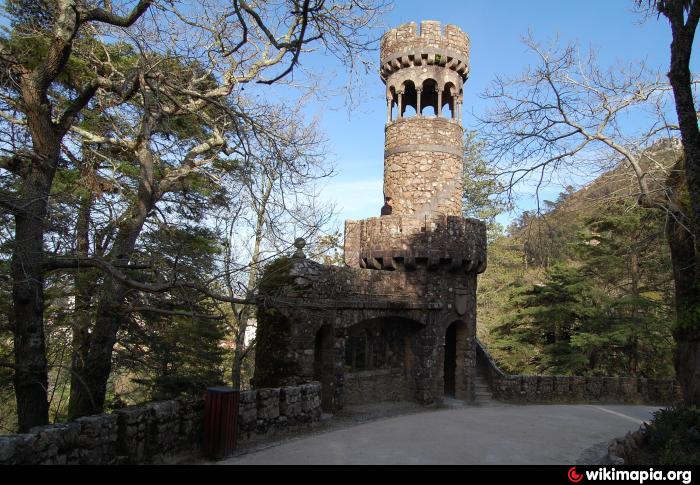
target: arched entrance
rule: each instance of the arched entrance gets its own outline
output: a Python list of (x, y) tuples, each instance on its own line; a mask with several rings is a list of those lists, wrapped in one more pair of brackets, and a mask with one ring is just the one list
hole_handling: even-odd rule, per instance
[(467, 367), (468, 348), (469, 344), (467, 326), (465, 322), (457, 321), (449, 325), (445, 334), (444, 363), (444, 396), (465, 400), (469, 400), (471, 397), (469, 390), (469, 370)]
[(416, 392), (415, 371), (417, 360), (415, 349), (419, 347), (419, 332), (421, 327), (419, 323), (405, 318), (389, 316), (365, 320), (346, 328), (343, 391), (343, 401), (348, 404), (415, 399)]
[(316, 333), (314, 348), (314, 380), (321, 382), (321, 402), (322, 410), (329, 413), (334, 411), (334, 347), (333, 330), (330, 325), (325, 325)]

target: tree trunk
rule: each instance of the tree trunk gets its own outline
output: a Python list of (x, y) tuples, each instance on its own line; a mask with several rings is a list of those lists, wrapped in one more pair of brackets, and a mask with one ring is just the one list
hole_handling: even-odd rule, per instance
[(122, 309), (122, 304), (128, 288), (118, 283), (109, 277), (105, 277), (96, 311), (95, 323), (84, 367), (73, 370), (79, 382), (77, 387), (71, 390), (71, 398), (69, 406), (69, 418), (73, 419), (83, 416), (101, 413), (104, 407), (108, 380), (111, 372), (113, 347), (123, 318)]
[(640, 310), (639, 306), (640, 296), (639, 284), (641, 279), (640, 275), (638, 245), (638, 236), (640, 235), (635, 234), (631, 242), (632, 250), (630, 257), (630, 272), (631, 294), (634, 302), (632, 306), (633, 335), (629, 337), (628, 346), (629, 351), (628, 358), (629, 374), (635, 376), (638, 374), (639, 346), (638, 331), (642, 324), (640, 320)]
[(681, 386), (685, 403), (690, 406), (700, 404), (700, 333), (698, 329), (698, 317), (700, 310), (700, 287), (698, 283), (696, 270), (697, 262), (694, 240), (685, 227), (672, 219), (668, 226), (668, 237), (671, 250), (676, 298), (676, 307), (677, 319), (674, 331), (674, 336), (677, 346), (674, 353), (674, 364), (678, 380)]
[(44, 275), (42, 266), (43, 260), (44, 221), (47, 211), (47, 201), (53, 174), (35, 173), (25, 180), (24, 200), (29, 202), (25, 213), (15, 216), (15, 241), (11, 264), (13, 309), (15, 369), (14, 382), (18, 416), (19, 432), (25, 432), (35, 426), (48, 424), (48, 373), (46, 355), (43, 313), (44, 309)]
[(674, 358), (677, 376), (683, 391), (684, 400), (687, 405), (700, 405), (700, 290), (697, 252), (692, 234), (697, 235), (700, 228), (700, 133), (691, 84), (690, 61), (696, 28), (700, 17), (700, 2), (691, 2), (686, 16), (685, 1), (675, 0), (659, 4), (659, 11), (669, 19), (672, 33), (670, 69), (668, 75), (674, 97), (685, 157), (684, 168), (690, 204), (689, 216), (683, 228), (675, 219), (668, 226), (669, 243), (671, 247), (676, 295), (677, 320), (674, 335), (677, 345)]
[[(81, 369), (74, 369), (80, 381), (79, 386), (72, 392), (69, 407), (70, 419), (102, 412), (104, 405), (108, 380), (111, 372), (113, 348), (117, 339), (117, 334), (124, 318), (123, 305), (129, 287), (120, 283), (110, 276), (105, 275), (99, 294), (96, 310), (94, 328), (90, 337), (89, 348), (85, 362), (85, 367)], [(131, 219), (121, 227), (112, 251), (112, 261), (118, 261), (122, 265), (127, 265), (132, 257), (137, 241), (151, 207), (139, 203), (133, 210)]]
[[(256, 224), (254, 242), (250, 265), (250, 271), (248, 277), (248, 284), (246, 297), (250, 298), (257, 283), (260, 257), (267, 212), (267, 205), (271, 195), (274, 181), (274, 177), (267, 177), (264, 183), (263, 193), (260, 202), (255, 206), (256, 214)], [(232, 386), (236, 388), (240, 387), (242, 363), (249, 350), (245, 346), (245, 338), (249, 319), (253, 311), (253, 306), (247, 305), (241, 310), (239, 319), (234, 352), (232, 371)], [(229, 291), (233, 297), (233, 286), (229, 280)], [(230, 304), (235, 314), (236, 309), (234, 304)]]
[[(71, 393), (71, 400), (69, 406), (69, 416), (73, 419), (77, 417), (103, 412), (108, 380), (111, 372), (113, 348), (116, 342), (119, 329), (124, 318), (122, 305), (129, 288), (106, 274), (97, 301), (94, 329), (90, 341), (85, 367), (77, 373), (83, 384), (77, 387), (75, 394)], [(138, 192), (136, 199), (125, 216), (125, 220), (119, 228), (109, 259), (124, 266), (128, 265), (135, 249), (137, 241), (148, 215), (156, 203), (156, 192), (153, 156), (148, 146), (151, 130), (157, 121), (156, 117), (148, 117), (143, 120), (141, 142), (136, 152), (141, 168)]]
[[(700, 333), (697, 316), (700, 315), (700, 282), (698, 264), (698, 254), (695, 239), (686, 227), (692, 222), (681, 214), (671, 214), (667, 226), (667, 234), (671, 255), (675, 292), (676, 322), (673, 333), (676, 346), (674, 353), (674, 364), (676, 375), (682, 389), (684, 402), (690, 406), (700, 404)], [(683, 198), (685, 178), (683, 174), (683, 163), (682, 159), (674, 168), (668, 182), (672, 197), (677, 201)]]
[[(69, 418), (75, 418), (73, 404), (80, 401), (79, 389), (86, 385), (82, 380), (87, 362), (90, 343), (90, 329), (92, 322), (91, 306), (92, 296), (96, 282), (96, 275), (94, 270), (82, 269), (75, 273), (74, 279), (75, 291), (75, 306), (72, 323), (72, 343), (71, 378), (69, 408)], [(92, 192), (81, 197), (76, 228), (76, 252), (79, 257), (89, 257), (89, 228), (93, 198)]]
[[(668, 75), (672, 89), (678, 118), (685, 158), (686, 182), (690, 196), (692, 227), (695, 232), (700, 228), (700, 132), (696, 108), (694, 103), (690, 69), (689, 65), (697, 22), (697, 17), (691, 16), (694, 20), (689, 19), (688, 24), (684, 24), (682, 8), (678, 7), (679, 11), (669, 12), (672, 30), (671, 57), (670, 69)], [(697, 11), (700, 7), (696, 4), (692, 8)]]
[(27, 103), (27, 124), (32, 137), (33, 150), (38, 161), (33, 162), (29, 172), (23, 179), (21, 194), (23, 210), (15, 215), (15, 237), (11, 264), (13, 309), (15, 370), (14, 383), (17, 406), (19, 431), (25, 433), (30, 427), (48, 424), (48, 376), (43, 315), (44, 311), (44, 248), (43, 244), (49, 197), (60, 153), (61, 136), (53, 125), (50, 108), (36, 99), (37, 94), (31, 82), (23, 85), (23, 97)]

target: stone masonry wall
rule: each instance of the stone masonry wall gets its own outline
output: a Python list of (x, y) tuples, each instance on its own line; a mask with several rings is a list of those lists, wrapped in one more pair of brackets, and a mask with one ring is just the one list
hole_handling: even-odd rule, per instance
[(414, 397), (409, 391), (406, 381), (405, 371), (402, 367), (395, 369), (379, 369), (375, 370), (350, 373), (346, 373), (344, 377), (344, 385), (343, 392), (344, 404), (360, 404), (370, 402), (412, 400)]
[(481, 343), (477, 343), (478, 362), (484, 367), (494, 398), (503, 401), (522, 403), (542, 403), (565, 402), (578, 403), (585, 402), (669, 404), (681, 399), (680, 388), (676, 380), (664, 379), (650, 379), (635, 377), (604, 377), (507, 375), (501, 371)]
[[(33, 464), (56, 464), (97, 465), (159, 463), (165, 462), (180, 453), (195, 451), (200, 447), (203, 435), (204, 401), (200, 400), (176, 400), (150, 403), (118, 410), (111, 413), (80, 418), (67, 424), (57, 424), (34, 428), (27, 433), (0, 437), (0, 465)], [(241, 392), (239, 403), (238, 436), (239, 441), (261, 434), (291, 426), (298, 426), (317, 421), (321, 416), (320, 384), (315, 382), (300, 386), (277, 389), (264, 389)]]
[[(452, 67), (466, 77), (468, 70), (470, 51), (470, 41), (468, 35), (458, 27), (450, 24), (446, 25), (443, 34), (440, 22), (434, 21), (422, 21), (419, 33), (415, 22), (407, 23), (386, 32), (382, 38), (380, 46), (380, 56), (382, 64), (382, 75), (386, 74), (395, 63), (400, 67), (408, 62), (408, 56), (420, 58), (424, 54), (428, 63), (435, 63), (435, 53), (444, 54), (438, 63), (446, 63), (451, 62)], [(454, 59), (453, 61), (448, 61), (447, 57)], [(400, 61), (396, 62), (397, 57)]]
[[(451, 216), (432, 219), (428, 221), (415, 218), (390, 215), (358, 221), (346, 221), (345, 255), (347, 264), (351, 266), (374, 269), (396, 269), (402, 266), (411, 271), (422, 265), (436, 269), (442, 265), (454, 272), (483, 272), (486, 265), (486, 248), (485, 225), (479, 220)], [(349, 260), (354, 256), (360, 260)]]
[(416, 117), (397, 120), (386, 126), (384, 172), (384, 195), (393, 198), (392, 215), (403, 215), (430, 216), (439, 214), (454, 216), (461, 216), (462, 198), (462, 129), (459, 124), (446, 118), (435, 118)]

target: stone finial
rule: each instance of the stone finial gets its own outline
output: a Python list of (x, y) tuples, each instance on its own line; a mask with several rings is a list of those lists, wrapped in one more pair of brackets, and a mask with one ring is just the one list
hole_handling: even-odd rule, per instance
[(305, 239), (300, 237), (301, 238), (296, 238), (293, 244), (296, 249), (295, 253), (293, 254), (293, 258), (296, 258), (303, 259), (306, 257), (303, 251), (304, 247), (306, 246), (306, 242)]

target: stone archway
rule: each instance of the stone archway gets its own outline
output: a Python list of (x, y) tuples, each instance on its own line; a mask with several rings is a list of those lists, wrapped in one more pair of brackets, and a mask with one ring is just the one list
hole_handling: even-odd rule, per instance
[(471, 400), (471, 393), (469, 387), (468, 351), (469, 347), (469, 341), (468, 328), (466, 323), (462, 321), (456, 321), (449, 325), (445, 333), (444, 364), (444, 396), (465, 400)]
[(416, 378), (418, 362), (420, 355), (415, 352), (419, 347), (421, 323), (410, 319), (392, 316), (384, 316), (363, 320), (346, 328), (345, 351), (343, 383), (343, 402), (349, 404), (384, 401), (413, 400), (416, 396)]
[(314, 380), (321, 382), (321, 407), (324, 412), (330, 413), (335, 410), (334, 401), (334, 369), (335, 363), (333, 330), (331, 325), (323, 325), (316, 334), (314, 345)]

